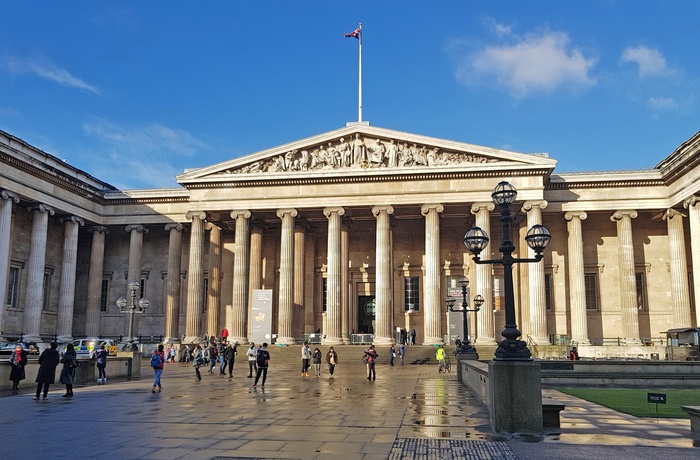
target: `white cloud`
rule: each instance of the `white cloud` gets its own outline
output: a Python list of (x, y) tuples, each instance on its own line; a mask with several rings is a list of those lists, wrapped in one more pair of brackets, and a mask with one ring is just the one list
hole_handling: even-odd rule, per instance
[(670, 98), (656, 97), (651, 97), (648, 101), (649, 105), (656, 109), (664, 110), (665, 109), (675, 109), (678, 105), (674, 98)]
[(75, 88), (90, 92), (98, 95), (102, 95), (100, 89), (73, 75), (68, 71), (59, 67), (45, 59), (37, 58), (20, 58), (9, 56), (5, 56), (5, 66), (9, 72), (16, 74), (32, 74), (67, 87)]
[(522, 37), (513, 36), (510, 43), (490, 46), (461, 58), (457, 70), (457, 80), (469, 85), (479, 85), (490, 82), (507, 89), (512, 96), (521, 98), (537, 92), (552, 92), (560, 88), (577, 89), (590, 87), (597, 81), (590, 73), (597, 60), (593, 57), (588, 57), (580, 50), (570, 46), (567, 33), (546, 32)]
[(660, 77), (673, 75), (676, 72), (668, 66), (662, 53), (657, 50), (641, 45), (634, 47), (627, 47), (623, 52), (620, 61), (624, 63), (634, 63), (639, 66), (639, 78), (652, 77)]

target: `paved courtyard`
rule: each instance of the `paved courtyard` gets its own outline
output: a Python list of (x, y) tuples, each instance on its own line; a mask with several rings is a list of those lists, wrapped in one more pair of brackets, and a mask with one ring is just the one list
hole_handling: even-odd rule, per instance
[[(167, 365), (163, 377), (163, 392), (151, 394), (151, 378), (136, 380), (109, 380), (107, 384), (76, 387), (74, 399), (62, 399), (63, 385), (53, 385), (48, 400), (33, 401), (33, 384), (23, 382), (24, 390), (16, 396), (5, 392), (1, 398), (0, 457), (11, 459), (237, 459), (260, 458), (369, 460), (376, 459), (545, 459), (645, 458), (700, 459), (700, 447), (694, 447), (688, 420), (641, 420), (547, 389), (546, 394), (566, 403), (561, 429), (541, 436), (495, 434), (490, 428), (487, 411), (457, 382), (455, 374), (439, 375), (433, 366), (378, 366), (378, 378), (374, 383), (366, 380), (362, 363), (337, 366), (336, 378), (329, 379), (325, 367), (322, 378), (301, 378), (295, 364), (272, 365), (265, 388), (252, 388), (245, 360), (237, 360), (232, 379), (203, 371), (202, 382), (195, 381), (193, 368), (182, 364)], [(144, 361), (144, 375), (152, 374)]]

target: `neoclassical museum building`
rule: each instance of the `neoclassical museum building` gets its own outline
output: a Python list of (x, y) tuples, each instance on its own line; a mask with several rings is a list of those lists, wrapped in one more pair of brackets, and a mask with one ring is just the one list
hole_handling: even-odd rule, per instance
[[(658, 346), (667, 329), (700, 324), (700, 133), (693, 135), (650, 170), (555, 173), (556, 161), (545, 154), (526, 154), (384, 129), (360, 123), (178, 175), (176, 189), (120, 190), (5, 132), (0, 131), (0, 330), (3, 336), (41, 342), (128, 334), (128, 316), (134, 316), (133, 335), (160, 336), (168, 343), (190, 342), (227, 328), (231, 338), (245, 344), (252, 335), (254, 294), (260, 289), (272, 291), (272, 330), (279, 344), (300, 343), (311, 333), (321, 332), (325, 345), (350, 343), (352, 333), (372, 333), (377, 344), (394, 342), (397, 328), (416, 330), (418, 344), (442, 344), (448, 331), (447, 295), (461, 292), (458, 282), (463, 275), (469, 279), (470, 297), (480, 293), (486, 301), (478, 314), (470, 313), (470, 335), (477, 347), (494, 347), (504, 324), (503, 268), (498, 265), (476, 265), (462, 241), (466, 231), (474, 225), (486, 230), (492, 238), (481, 258), (498, 258), (502, 229), (490, 192), (503, 180), (516, 187), (514, 244), (516, 257), (532, 257), (523, 239), (529, 226), (542, 223), (553, 236), (541, 262), (513, 266), (517, 325), (532, 348), (561, 342), (563, 338), (577, 344), (583, 356), (638, 354)], [(125, 316), (115, 302), (129, 296), (129, 281), (139, 282), (137, 296), (151, 301), (145, 313)]]

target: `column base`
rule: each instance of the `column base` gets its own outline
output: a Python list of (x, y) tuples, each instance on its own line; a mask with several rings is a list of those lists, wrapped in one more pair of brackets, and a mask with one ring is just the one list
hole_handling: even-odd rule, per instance
[(491, 337), (479, 337), (474, 341), (474, 345), (489, 345), (494, 346), (498, 343), (495, 338)]
[(375, 337), (373, 341), (373, 344), (380, 345), (389, 345), (394, 344), (394, 339), (390, 337)]
[(185, 336), (183, 340), (183, 343), (187, 344), (196, 343), (201, 343), (201, 338), (198, 336)]
[(444, 345), (445, 343), (443, 339), (438, 337), (426, 337), (423, 342), (423, 345)]
[(530, 339), (535, 345), (539, 345), (544, 346), (551, 345), (550, 339), (547, 337), (530, 337)]
[(342, 338), (336, 337), (326, 337), (328, 338), (322, 339), (322, 344), (325, 345), (341, 345), (345, 343)]
[(643, 345), (642, 341), (639, 339), (633, 338), (635, 339), (623, 339), (623, 342), (625, 346), (639, 346)]
[(297, 343), (295, 339), (292, 337), (280, 337), (278, 336), (276, 340), (277, 345), (278, 344), (287, 345), (293, 345)]
[(69, 343), (74, 341), (72, 340), (74, 340), (72, 336), (59, 336), (56, 338), (56, 342), (59, 343)]
[(180, 342), (180, 338), (178, 337), (167, 337), (165, 338), (164, 339), (164, 344), (179, 344)]
[(247, 337), (235, 337), (229, 336), (227, 339), (228, 343), (235, 344), (237, 341), (239, 344), (245, 344), (249, 343), (249, 341)]
[(42, 338), (38, 335), (23, 335), (21, 341), (24, 342), (29, 342), (40, 343), (42, 342)]
[(576, 342), (577, 346), (588, 346), (592, 345), (591, 341), (587, 338), (579, 339), (572, 338), (571, 340), (572, 342)]

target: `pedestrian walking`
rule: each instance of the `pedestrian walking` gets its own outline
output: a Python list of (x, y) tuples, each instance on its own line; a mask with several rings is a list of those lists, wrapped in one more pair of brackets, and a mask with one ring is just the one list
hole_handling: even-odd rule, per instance
[(65, 398), (73, 398), (73, 385), (75, 380), (76, 368), (78, 367), (77, 354), (72, 343), (69, 343), (64, 354), (60, 361), (63, 365), (60, 375), (60, 383), (65, 384), (66, 388), (66, 393), (62, 396)]
[(250, 347), (246, 350), (246, 354), (248, 359), (249, 369), (249, 375), (247, 378), (253, 378), (253, 372), (257, 373), (257, 349), (254, 342), (251, 342)]
[(262, 376), (262, 388), (264, 388), (267, 376), (268, 369), (269, 365), (270, 355), (267, 349), (268, 344), (265, 341), (257, 351), (256, 358), (257, 364), (257, 368), (255, 380), (253, 387), (256, 387), (261, 376)]
[(153, 384), (152, 393), (156, 393), (156, 387), (159, 393), (162, 389), (161, 381), (161, 377), (164, 367), (165, 361), (164, 346), (161, 344), (159, 344), (157, 349), (152, 355), (150, 364), (153, 369), (155, 374), (155, 378)]
[(405, 345), (403, 342), (399, 347), (399, 355), (402, 367), (404, 365), (405, 349)]
[(396, 356), (396, 351), (394, 345), (392, 344), (389, 351), (389, 360), (390, 366), (394, 367), (394, 359)]
[(370, 345), (370, 347), (365, 350), (363, 360), (365, 362), (367, 370), (367, 379), (372, 381), (376, 380), (376, 370), (375, 366), (377, 357), (378, 359), (378, 354), (375, 349), (375, 345)]
[(26, 379), (25, 367), (28, 361), (27, 354), (20, 344), (17, 344), (11, 355), (10, 360), (11, 368), (10, 375), (10, 379), (13, 383), (12, 391), (15, 392), (20, 389), (18, 387), (20, 381)]
[(52, 342), (49, 348), (42, 352), (38, 360), (40, 366), (38, 371), (36, 380), (37, 386), (36, 395), (34, 400), (38, 400), (43, 388), (43, 398), (45, 401), (48, 397), (49, 386), (55, 382), (55, 372), (60, 360), (60, 356), (57, 349), (58, 345), (56, 342)]
[(416, 343), (416, 332), (415, 328), (412, 328), (410, 332), (410, 345), (415, 345)]
[(222, 341), (228, 341), (229, 333), (228, 329), (225, 326), (222, 331), (221, 336)]
[(334, 378), (334, 373), (335, 367), (338, 363), (338, 356), (332, 345), (328, 351), (326, 355), (326, 361), (328, 365), (329, 371), (329, 378)]
[(196, 378), (197, 381), (201, 381), (201, 374), (199, 369), (204, 362), (203, 351), (200, 344), (196, 344), (192, 356), (193, 366), (195, 370)]
[(218, 359), (217, 346), (216, 340), (212, 337), (210, 340), (210, 344), (207, 350), (208, 354), (209, 366), (209, 374), (213, 374), (213, 369)]
[(312, 355), (308, 342), (304, 342), (304, 345), (302, 346), (301, 353), (302, 366), (301, 367), (301, 377), (308, 377), (308, 371), (310, 366), (310, 362)]
[(177, 348), (174, 344), (171, 348), (169, 359), (171, 364), (174, 364), (177, 354)]
[(222, 340), (217, 347), (217, 352), (219, 363), (219, 367), (220, 375), (225, 375), (227, 361), (225, 356), (225, 352), (227, 347), (226, 343)]
[(577, 349), (577, 347), (573, 347), (569, 353), (568, 358), (569, 356), (569, 360), (579, 360), (579, 355)]
[[(227, 364), (228, 368), (228, 374), (229, 378), (232, 378), (233, 367), (234, 367), (235, 356), (237, 356), (237, 348), (238, 344), (237, 342), (231, 346), (230, 342), (226, 347), (224, 351), (224, 359)], [(225, 375), (225, 368), (224, 373)]]
[(101, 345), (99, 350), (95, 351), (96, 365), (98, 372), (98, 376), (97, 381), (98, 385), (106, 383), (106, 374), (105, 370), (106, 366), (108, 353), (106, 349), (105, 350), (105, 345)]
[(315, 371), (315, 375), (317, 378), (321, 376), (321, 364), (323, 356), (319, 348), (315, 348), (312, 355)]

